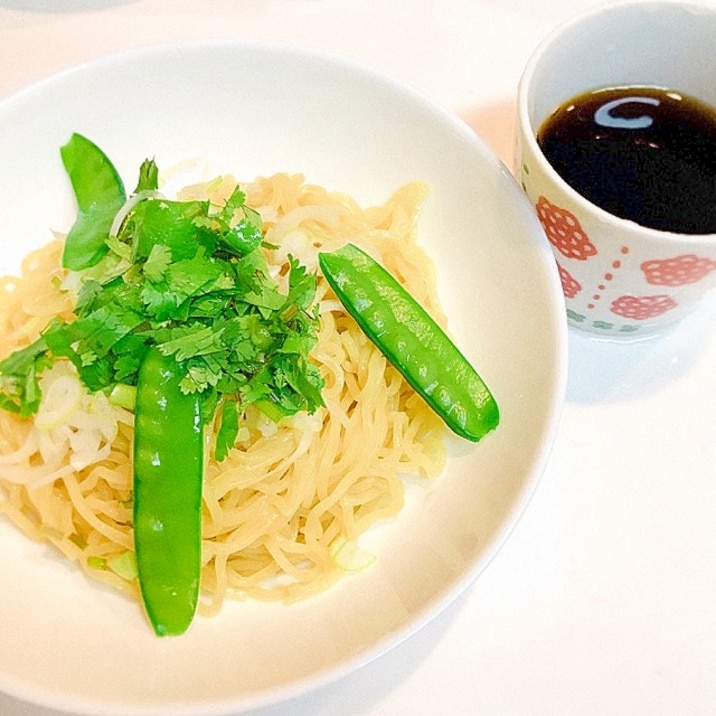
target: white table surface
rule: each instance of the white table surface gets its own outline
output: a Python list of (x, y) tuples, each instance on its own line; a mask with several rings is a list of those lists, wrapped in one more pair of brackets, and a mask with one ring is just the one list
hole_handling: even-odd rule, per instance
[[(567, 400), (553, 455), (529, 508), (496, 559), (466, 593), (426, 628), (386, 655), (344, 679), (294, 701), (253, 712), (250, 716), (443, 716), (604, 716), (713, 716), (716, 707), (716, 295), (669, 334), (642, 343), (614, 344), (570, 333), (570, 373)], [(553, 26), (576, 11), (601, 3), (585, 0), (335, 0), (0, 0), (0, 97), (54, 72), (123, 48), (187, 38), (226, 37), (264, 38), (325, 49), (364, 61), (428, 91), (469, 123), (510, 166), (516, 83), (532, 49)], [(1, 716), (57, 716), (54, 712), (0, 694)]]

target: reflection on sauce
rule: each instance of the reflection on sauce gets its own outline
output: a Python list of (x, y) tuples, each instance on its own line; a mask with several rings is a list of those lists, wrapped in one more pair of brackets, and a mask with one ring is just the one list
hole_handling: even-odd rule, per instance
[(690, 96), (668, 89), (634, 86), (596, 90), (573, 98), (558, 107), (538, 131), (537, 140), (547, 159), (566, 182), (590, 201), (613, 214), (651, 228), (691, 234), (716, 233), (716, 109)]

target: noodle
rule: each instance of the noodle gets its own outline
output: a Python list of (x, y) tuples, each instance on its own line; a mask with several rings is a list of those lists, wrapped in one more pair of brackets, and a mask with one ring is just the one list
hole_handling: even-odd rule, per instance
[[(202, 596), (199, 613), (216, 614), (226, 598), (296, 601), (326, 588), (348, 570), (361, 565), (351, 557), (361, 535), (374, 523), (399, 513), (403, 503), (403, 474), (435, 476), (444, 464), (443, 425), (341, 308), (324, 279), (318, 281), (320, 332), (312, 356), (325, 382), (324, 407), (309, 415), (300, 413), (275, 425), (249, 406), (235, 446), (220, 464), (208, 458), (203, 489)], [(28, 536), (51, 544), (90, 575), (140, 599), (136, 577), (127, 566), (133, 556), (131, 455), (133, 415), (109, 403), (103, 394), (88, 394), (67, 361), (43, 372), (43, 402), (33, 422), (0, 410), (0, 510)], [(264, 225), (268, 259), (277, 281), (284, 280), (290, 255), (315, 271), (319, 249), (331, 250), (350, 240), (362, 246), (399, 279), (439, 322), (445, 322), (436, 297), (433, 266), (416, 243), (417, 217), (427, 189), (421, 184), (407, 184), (381, 206), (362, 210), (352, 198), (306, 183), (301, 175), (279, 174), (244, 186), (248, 204), (260, 212)], [(34, 341), (52, 317), (72, 318), (71, 291), (61, 291), (64, 274), (60, 267), (62, 244), (59, 238), (25, 258), (19, 278), (0, 278), (0, 358)], [(230, 195), (236, 181), (226, 177), (184, 189), (179, 199), (210, 198), (216, 202)]]

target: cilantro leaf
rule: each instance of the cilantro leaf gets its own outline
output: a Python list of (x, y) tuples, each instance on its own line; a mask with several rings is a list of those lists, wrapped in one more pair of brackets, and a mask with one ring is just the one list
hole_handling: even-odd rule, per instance
[(172, 256), (169, 247), (161, 244), (155, 244), (152, 248), (143, 267), (143, 271), (145, 276), (149, 281), (156, 282), (160, 281), (164, 276), (166, 271), (172, 260)]
[(208, 254), (212, 254), (217, 242), (217, 238), (210, 229), (194, 221), (207, 216), (209, 206), (207, 202), (191, 201), (187, 202), (171, 201), (162, 199), (148, 198), (137, 203), (128, 217), (123, 228), (123, 232), (130, 234), (132, 239), (134, 257), (143, 259), (149, 256), (153, 247), (158, 244), (166, 246), (170, 250), (173, 260), (190, 259), (195, 255), (200, 246), (204, 246)]
[(15, 352), (0, 362), (0, 408), (26, 417), (36, 412), (39, 406), (41, 394), (37, 378), (44, 368), (50, 366), (51, 362), (47, 356), (47, 345), (43, 337), (28, 346)]

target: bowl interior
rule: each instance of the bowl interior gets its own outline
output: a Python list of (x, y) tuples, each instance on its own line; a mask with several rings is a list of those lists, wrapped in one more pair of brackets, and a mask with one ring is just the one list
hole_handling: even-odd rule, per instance
[(231, 603), (215, 619), (199, 619), (185, 637), (169, 641), (153, 638), (138, 606), (88, 581), (44, 547), (29, 543), (8, 524), (0, 521), (0, 579), (5, 627), (0, 652), (0, 689), (47, 705), (90, 714), (229, 713), (281, 699), (338, 676), (396, 644), (436, 614), (488, 565), (522, 512), (545, 465), (557, 425), (566, 377), (566, 332), (562, 293), (551, 253), (531, 207), (506, 169), (471, 131), (429, 99), (376, 72), (333, 57), (283, 46), (222, 42), (148, 48), (79, 67), (30, 88), (0, 104), (0, 186), (5, 210), (0, 249), (2, 273), (16, 271), (24, 253), (50, 239), (50, 229), (67, 230), (75, 210), (58, 151), (74, 130), (85, 134), (107, 151), (129, 186), (142, 159), (154, 156), (161, 167), (197, 157), (215, 173), (228, 172), (243, 180), (279, 171), (302, 172), (309, 181), (351, 194), (364, 204), (381, 203), (402, 183), (419, 179), (433, 186), (420, 226), (420, 240), (436, 260), (440, 293), (455, 337), (491, 386), (501, 407), (502, 423), (495, 433), (475, 447), (454, 440), (445, 474), (425, 485), (410, 483), (404, 513), (371, 535), (379, 559), (373, 569), (348, 577), (324, 595), (295, 606)]

